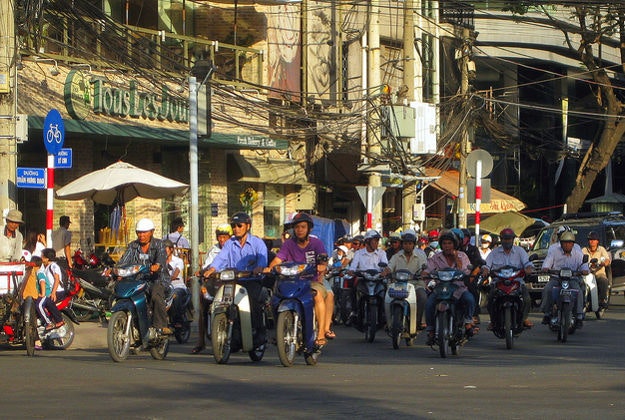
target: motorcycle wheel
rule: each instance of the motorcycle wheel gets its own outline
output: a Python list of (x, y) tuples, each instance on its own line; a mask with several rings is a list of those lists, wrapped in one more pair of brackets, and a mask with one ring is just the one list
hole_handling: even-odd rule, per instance
[(279, 358), (283, 366), (290, 367), (293, 365), (296, 353), (298, 340), (298, 334), (296, 330), (295, 319), (292, 311), (279, 312), (276, 328), (276, 335), (278, 352)]
[(121, 362), (127, 359), (130, 349), (130, 336), (126, 334), (126, 325), (128, 318), (127, 313), (123, 311), (119, 311), (112, 314), (108, 325), (107, 334), (107, 342), (109, 354), (113, 361), (117, 362)]
[(228, 334), (228, 325), (229, 323), (225, 313), (219, 313), (213, 317), (211, 331), (213, 355), (217, 364), (224, 364), (228, 362), (230, 356), (231, 350)]
[(505, 331), (506, 349), (512, 349), (513, 345), (513, 341), (512, 320), (512, 312), (510, 307), (506, 307), (504, 311), (504, 327)]
[(190, 323), (189, 321), (185, 321), (182, 323), (182, 327), (175, 329), (174, 334), (174, 336), (178, 344), (183, 344), (187, 343), (190, 337), (191, 332)]
[(255, 362), (257, 362), (261, 361), (264, 355), (264, 353), (266, 349), (266, 344), (263, 344), (248, 353), (251, 360)]
[(35, 342), (38, 338), (37, 329), (37, 316), (34, 302), (31, 303), (30, 308), (29, 321), (24, 323), (24, 331), (26, 350), (28, 356), (34, 356), (35, 352)]
[(397, 305), (393, 307), (392, 314), (391, 334), (392, 344), (394, 349), (398, 349), (401, 341), (401, 336), (403, 329), (404, 319), (403, 308)]
[(153, 359), (158, 360), (164, 360), (168, 353), (169, 343), (169, 339), (166, 337), (164, 337), (157, 346), (151, 347), (149, 351)]
[(449, 320), (446, 312), (439, 312), (437, 315), (436, 324), (436, 328), (437, 342), (441, 358), (446, 358), (450, 352), (450, 346), (449, 339), (450, 335), (449, 324)]
[(70, 347), (73, 342), (75, 335), (74, 325), (70, 318), (65, 314), (63, 312), (62, 317), (65, 324), (61, 327), (54, 330), (50, 333), (48, 333), (48, 338), (46, 338), (43, 344), (44, 348), (48, 349), (59, 350), (64, 350)]
[(568, 338), (570, 318), (571, 318), (571, 308), (569, 302), (563, 302), (560, 314), (558, 340), (565, 344)]
[[(84, 322), (88, 321), (92, 319), (94, 314), (93, 312), (86, 309), (82, 309), (72, 305), (72, 309), (77, 318), (79, 322)], [(83, 298), (79, 298), (75, 296), (73, 300), (77, 303), (81, 304), (90, 305), (94, 303), (88, 302)]]
[(378, 324), (377, 315), (377, 307), (373, 305), (367, 305), (366, 307), (367, 321), (367, 325), (365, 329), (365, 341), (371, 343), (375, 340), (375, 336), (377, 331), (377, 322)]

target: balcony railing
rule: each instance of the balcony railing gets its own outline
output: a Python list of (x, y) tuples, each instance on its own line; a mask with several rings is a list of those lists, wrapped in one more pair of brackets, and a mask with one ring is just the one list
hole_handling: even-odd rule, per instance
[(439, 2), (440, 10), (440, 19), (441, 23), (447, 23), (471, 29), (474, 29), (474, 13), (475, 9), (473, 5), (467, 3), (455, 1), (444, 0)]

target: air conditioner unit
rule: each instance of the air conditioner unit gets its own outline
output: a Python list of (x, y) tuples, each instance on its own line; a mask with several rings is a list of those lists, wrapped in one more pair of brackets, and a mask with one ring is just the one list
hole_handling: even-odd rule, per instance
[(415, 109), (416, 116), (415, 119), (415, 133), (414, 137), (410, 139), (410, 152), (413, 154), (435, 154), (437, 150), (436, 109), (435, 105), (429, 103), (411, 102), (410, 107)]

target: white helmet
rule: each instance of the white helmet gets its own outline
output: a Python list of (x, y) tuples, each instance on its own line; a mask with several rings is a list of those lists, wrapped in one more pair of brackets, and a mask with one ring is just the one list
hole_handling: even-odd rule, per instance
[(138, 221), (136, 225), (135, 231), (140, 232), (145, 232), (153, 230), (155, 230), (155, 226), (152, 220), (147, 218), (143, 218)]
[(380, 239), (381, 237), (379, 233), (375, 230), (372, 229), (372, 230), (367, 231), (364, 237), (364, 239), (365, 241), (371, 239)]

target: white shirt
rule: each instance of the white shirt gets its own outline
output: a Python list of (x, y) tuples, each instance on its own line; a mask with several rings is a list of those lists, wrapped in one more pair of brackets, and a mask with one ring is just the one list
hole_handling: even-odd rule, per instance
[[(174, 288), (180, 288), (185, 289), (187, 288), (183, 279), (182, 278), (184, 267), (184, 263), (182, 259), (173, 255), (172, 255), (170, 260), (167, 265), (168, 271), (171, 277), (171, 283)], [(177, 268), (179, 271), (178, 276), (174, 279), (173, 275)]]
[(55, 280), (55, 275), (59, 275), (59, 283), (56, 292), (64, 291), (63, 284), (63, 274), (61, 269), (56, 262), (51, 262), (47, 267), (41, 266), (44, 268), (44, 272), (46, 276), (46, 280), (50, 287), (50, 289), (53, 289)]
[(388, 264), (386, 253), (381, 249), (377, 249), (372, 252), (368, 252), (366, 248), (363, 248), (355, 252), (354, 257), (351, 262), (349, 268), (354, 271), (362, 271), (370, 269), (375, 269), (381, 272), (381, 268), (377, 264), (381, 262), (387, 264)]

